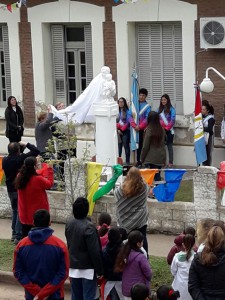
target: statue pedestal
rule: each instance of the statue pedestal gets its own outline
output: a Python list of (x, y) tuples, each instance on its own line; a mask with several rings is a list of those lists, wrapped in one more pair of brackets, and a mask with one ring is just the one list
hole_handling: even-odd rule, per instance
[(118, 150), (118, 144), (116, 124), (116, 119), (118, 115), (118, 104), (115, 102), (101, 102), (93, 105), (93, 108), (96, 119), (96, 162), (102, 163), (102, 164), (111, 166), (117, 164)]

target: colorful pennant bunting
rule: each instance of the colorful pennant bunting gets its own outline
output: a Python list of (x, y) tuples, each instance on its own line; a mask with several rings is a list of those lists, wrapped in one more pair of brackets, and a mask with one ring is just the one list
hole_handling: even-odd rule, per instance
[(18, 0), (18, 1), (12, 4), (2, 5), (0, 7), (0, 11), (1, 9), (3, 10), (7, 10), (12, 13), (12, 11), (18, 8), (21, 8), (22, 5), (26, 6), (26, 0)]

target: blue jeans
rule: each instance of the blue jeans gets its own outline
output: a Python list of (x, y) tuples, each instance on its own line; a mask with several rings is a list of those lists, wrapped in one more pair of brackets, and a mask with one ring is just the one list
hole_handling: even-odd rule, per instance
[(8, 192), (8, 195), (11, 203), (12, 215), (12, 237), (13, 235), (16, 239), (20, 240), (22, 236), (22, 232), (21, 225), (18, 215), (18, 196), (17, 192)]
[(89, 280), (84, 278), (70, 278), (71, 282), (71, 300), (93, 300), (95, 299), (97, 284), (97, 280), (95, 276), (93, 280)]
[(169, 159), (169, 163), (173, 164), (173, 142), (174, 134), (172, 134), (170, 130), (168, 131), (166, 131), (166, 143), (168, 150)]

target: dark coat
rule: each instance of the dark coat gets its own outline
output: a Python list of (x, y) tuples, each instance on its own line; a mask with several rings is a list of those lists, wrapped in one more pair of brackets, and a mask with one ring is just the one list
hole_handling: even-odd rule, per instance
[(24, 127), (23, 129), (24, 120), (23, 113), (20, 107), (18, 106), (16, 106), (16, 113), (12, 108), (8, 107), (7, 107), (5, 111), (6, 129), (6, 137), (9, 139), (11, 134), (15, 135), (15, 134), (21, 137), (21, 136), (23, 136)]
[(191, 265), (189, 272), (188, 289), (190, 294), (194, 300), (220, 300), (225, 299), (225, 282), (224, 284), (225, 276), (225, 247), (223, 246), (217, 254), (218, 259), (217, 263), (211, 266), (204, 266), (201, 262), (201, 253), (196, 254)]
[(150, 127), (147, 127), (144, 138), (143, 146), (141, 154), (141, 162), (145, 164), (152, 164), (160, 166), (162, 166), (165, 164), (166, 160), (165, 140), (165, 135), (164, 131), (163, 131), (160, 145), (158, 147), (154, 145), (153, 146), (151, 142), (152, 138), (152, 131)]
[(121, 242), (114, 244), (110, 242), (108, 242), (108, 243), (104, 249), (103, 250), (103, 257), (104, 275), (105, 279), (106, 279), (109, 281), (122, 281), (122, 273), (123, 272), (119, 273), (114, 272), (114, 267), (117, 255), (123, 244), (122, 242)]
[(26, 148), (31, 151), (27, 153), (23, 153), (16, 155), (9, 155), (4, 157), (2, 163), (2, 167), (4, 171), (6, 179), (6, 184), (8, 193), (9, 192), (16, 192), (16, 187), (15, 189), (14, 182), (16, 177), (26, 158), (31, 156), (35, 156), (36, 157), (39, 153), (38, 149), (33, 145), (29, 143), (27, 143)]
[(94, 269), (98, 276), (103, 275), (102, 255), (100, 242), (96, 228), (92, 222), (86, 218), (82, 219), (77, 219), (73, 218), (66, 225), (65, 234), (69, 251), (70, 263), (70, 268), (75, 269)]

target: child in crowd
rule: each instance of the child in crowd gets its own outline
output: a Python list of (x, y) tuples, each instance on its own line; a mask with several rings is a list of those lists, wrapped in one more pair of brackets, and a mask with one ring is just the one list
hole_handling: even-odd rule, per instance
[(126, 229), (122, 227), (118, 227), (121, 237), (122, 242), (125, 243), (127, 240), (128, 239), (128, 235)]
[(115, 267), (115, 272), (123, 272), (122, 279), (122, 292), (125, 300), (131, 300), (131, 290), (132, 286), (138, 283), (144, 283), (149, 289), (152, 275), (152, 271), (147, 259), (141, 250), (143, 243), (143, 238), (144, 240), (143, 234), (139, 231), (132, 231), (128, 237), (128, 241), (121, 249), (117, 257)]
[(97, 227), (98, 233), (99, 235), (102, 248), (103, 249), (107, 245), (108, 241), (108, 232), (110, 228), (111, 222), (111, 217), (108, 213), (104, 212), (102, 213), (101, 213), (98, 219), (98, 223), (99, 225)]
[(190, 234), (186, 234), (183, 238), (183, 243), (184, 251), (180, 251), (180, 252), (175, 254), (171, 267), (171, 272), (174, 277), (173, 284), (172, 282), (172, 287), (177, 290), (179, 290), (181, 297), (182, 300), (192, 300), (192, 298), (188, 291), (188, 281), (189, 271), (194, 255), (193, 247), (195, 243), (195, 238), (194, 236)]
[[(170, 250), (167, 256), (167, 262), (170, 266), (176, 253), (181, 252), (179, 251), (184, 251), (183, 244), (182, 246), (183, 240), (183, 238), (185, 234), (190, 234), (194, 236), (195, 238), (195, 228), (191, 226), (189, 226), (178, 236), (174, 239), (174, 244), (175, 244)], [(197, 247), (196, 244), (193, 248), (196, 253), (197, 251)]]
[(150, 300), (149, 290), (147, 286), (143, 284), (138, 284), (134, 285), (131, 289), (131, 299), (134, 300)]
[(199, 247), (197, 252), (202, 252), (203, 249), (205, 245), (205, 241), (207, 237), (207, 235), (210, 229), (211, 229), (215, 222), (215, 220), (208, 218), (200, 220), (197, 224), (197, 238)]
[[(126, 229), (122, 227), (119, 227), (120, 235), (121, 233), (121, 238), (124, 244), (128, 241), (128, 235)], [(142, 248), (140, 249), (146, 257), (147, 259), (148, 257), (146, 250), (145, 251), (144, 247), (140, 247)]]
[(160, 286), (157, 291), (154, 295), (151, 296), (152, 300), (175, 300), (181, 297), (179, 291), (174, 291), (172, 288), (165, 285)]
[(109, 242), (103, 250), (103, 259), (104, 273), (104, 277), (107, 281), (105, 285), (104, 286), (104, 295), (102, 295), (102, 300), (104, 300), (108, 299), (107, 296), (109, 296), (110, 300), (116, 300), (123, 299), (122, 290), (122, 273), (120, 272), (118, 273), (114, 272), (114, 269), (116, 258), (123, 244), (120, 232), (118, 228), (110, 228), (109, 232), (108, 233), (108, 238)]

